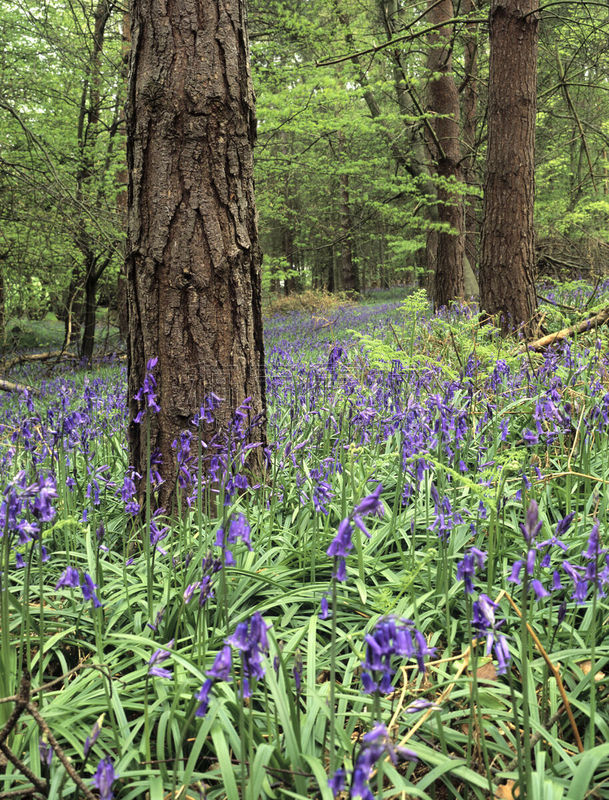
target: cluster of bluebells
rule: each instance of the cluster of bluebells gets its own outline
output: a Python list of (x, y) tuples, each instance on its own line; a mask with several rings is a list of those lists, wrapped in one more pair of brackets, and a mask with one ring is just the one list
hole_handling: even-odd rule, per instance
[(430, 488), (430, 494), (433, 501), (436, 517), (429, 529), (436, 531), (440, 539), (447, 539), (455, 525), (463, 523), (463, 516), (458, 512), (453, 511), (452, 505), (448, 496), (446, 494), (440, 499), (439, 493), (433, 481)]
[(497, 620), (495, 614), (499, 606), (484, 593), (481, 593), (478, 598), (473, 604), (473, 612), (472, 625), (478, 636), (486, 639), (486, 654), (490, 655), (493, 650), (497, 661), (497, 674), (503, 674), (507, 672), (511, 657), (506, 636), (498, 632), (505, 620)]
[(135, 395), (134, 399), (143, 404), (136, 416), (134, 418), (134, 423), (140, 424), (144, 418), (148, 407), (152, 412), (157, 413), (161, 410), (158, 404), (156, 394), (157, 384), (154, 375), (154, 369), (159, 361), (156, 357), (148, 360), (144, 380), (142, 386)]
[(213, 557), (212, 553), (208, 553), (202, 560), (202, 575), (201, 580), (190, 584), (186, 588), (183, 595), (185, 604), (189, 603), (196, 592), (199, 591), (199, 607), (204, 607), (208, 601), (214, 597), (214, 592), (212, 584), (212, 579), (214, 574), (221, 570), (223, 565), (221, 560)]
[[(511, 657), (506, 637), (498, 631), (505, 620), (497, 620), (495, 615), (498, 605), (484, 593), (480, 593), (477, 599), (473, 602), (472, 611), (472, 626), (478, 636), (485, 638), (487, 655), (494, 651), (497, 662), (497, 674), (506, 674)], [(487, 556), (485, 552), (475, 547), (471, 547), (469, 551), (457, 565), (457, 580), (463, 580), (465, 593), (470, 596), (475, 592), (474, 581), (477, 571), (481, 571), (484, 567)]]
[(84, 572), (81, 578), (78, 570), (74, 567), (68, 566), (61, 575), (55, 587), (56, 591), (62, 588), (81, 588), (84, 601), (92, 601), (94, 608), (98, 608), (102, 605), (96, 593), (97, 586), (89, 574)]
[(98, 789), (100, 800), (113, 800), (114, 794), (112, 790), (112, 786), (114, 782), (118, 777), (114, 769), (112, 760), (109, 756), (100, 761), (92, 780), (94, 786)]
[(171, 639), (163, 648), (159, 648), (154, 652), (149, 660), (148, 667), (148, 676), (153, 676), (168, 679), (172, 679), (172, 671), (160, 665), (169, 659), (171, 655), (170, 650), (173, 646), (175, 639)]
[(250, 540), (251, 529), (244, 515), (240, 514), (232, 518), (227, 531), (222, 527), (218, 528), (214, 545), (222, 549), (224, 563), (227, 567), (235, 564), (234, 556), (229, 546), (235, 544), (240, 540), (244, 543), (249, 551), (252, 551), (251, 538)]
[(226, 639), (223, 647), (218, 653), (211, 668), (206, 672), (207, 678), (196, 697), (199, 704), (195, 713), (199, 717), (205, 716), (209, 706), (209, 697), (215, 683), (230, 680), (233, 665), (231, 647), (239, 651), (242, 670), (242, 696), (246, 698), (251, 696), (252, 681), (262, 679), (265, 674), (263, 659), (268, 654), (269, 648), (267, 633), (268, 627), (259, 612), (255, 612), (250, 619), (238, 624), (234, 633)]
[[(609, 550), (601, 547), (599, 521), (595, 520), (588, 538), (586, 549), (582, 554), (587, 565), (579, 566), (562, 557), (569, 549), (561, 537), (569, 530), (574, 518), (574, 511), (558, 522), (554, 535), (540, 542), (537, 539), (542, 526), (536, 501), (532, 500), (527, 511), (526, 522), (520, 525), (525, 541), (527, 549), (525, 557), (514, 562), (508, 581), (518, 585), (522, 583), (522, 574), (526, 575), (527, 582), (538, 601), (564, 589), (562, 581), (563, 573), (572, 581), (573, 589), (570, 599), (580, 606), (585, 603), (592, 586), (601, 598), (606, 595), (606, 588), (609, 583)], [(535, 576), (537, 569), (552, 569), (551, 581), (545, 585)], [(552, 557), (557, 552), (561, 561), (560, 565), (552, 564)]]
[(430, 648), (423, 634), (414, 627), (414, 623), (410, 620), (393, 616), (387, 616), (379, 620), (372, 632), (365, 635), (366, 650), (361, 678), (364, 692), (387, 694), (393, 690), (392, 680), (396, 670), (392, 667), (392, 659), (395, 657), (416, 659), (419, 671), (425, 673), (425, 657), (435, 654), (435, 648)]
[(374, 795), (370, 786), (370, 781), (373, 775), (375, 767), (380, 758), (388, 756), (394, 765), (400, 760), (417, 761), (417, 755), (411, 750), (401, 747), (395, 747), (389, 736), (387, 729), (383, 724), (377, 723), (372, 730), (363, 736), (362, 745), (355, 760), (349, 786), (347, 780), (347, 773), (343, 768), (339, 768), (329, 779), (328, 784), (335, 797), (347, 789), (349, 798), (361, 798), (361, 800), (374, 800)]
[[(6, 488), (0, 506), (0, 537), (8, 536), (15, 540), (15, 547), (22, 548), (34, 541), (40, 541), (41, 523), (49, 522), (54, 519), (56, 512), (53, 502), (57, 497), (56, 483), (53, 474), (39, 474), (34, 482), (29, 483), (27, 473), (21, 469)], [(16, 567), (23, 567), (25, 563), (21, 552), (16, 550)], [(46, 549), (41, 543), (42, 560), (46, 561), (48, 557)]]
[[(341, 521), (336, 535), (327, 550), (327, 555), (334, 558), (335, 567), (334, 578), (341, 582), (346, 581), (346, 559), (353, 547), (353, 525), (357, 526), (369, 539), (371, 535), (364, 524), (362, 517), (372, 514), (381, 516), (383, 512), (383, 506), (380, 496), (383, 487), (379, 483), (375, 490), (358, 504), (350, 515)], [(322, 601), (322, 618), (327, 618), (328, 614), (327, 600), (325, 596)]]

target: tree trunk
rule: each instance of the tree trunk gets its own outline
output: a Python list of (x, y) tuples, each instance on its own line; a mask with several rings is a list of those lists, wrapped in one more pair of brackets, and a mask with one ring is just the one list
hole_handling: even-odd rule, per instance
[(74, 267), (72, 273), (72, 278), (65, 297), (64, 308), (61, 313), (65, 314), (64, 321), (64, 341), (62, 347), (62, 351), (68, 348), (79, 343), (83, 308), (82, 297), (82, 286), (78, 281), (78, 275), (79, 269)]
[[(447, 25), (430, 35), (430, 49), (428, 59), (428, 67), (433, 76), (429, 86), (429, 110), (437, 115), (432, 121), (433, 135), (429, 137), (430, 149), (440, 179), (463, 182), (459, 136), (459, 97), (452, 70), (452, 51), (451, 28)], [(448, 188), (443, 180), (438, 187), (438, 210), (440, 222), (450, 225), (451, 232), (438, 230), (434, 297), (436, 307), (448, 305), (451, 301), (464, 296), (464, 254), (465, 250), (464, 231), (464, 205), (462, 196)], [(429, 0), (429, 24), (441, 24), (455, 17), (452, 0)]]
[(80, 356), (90, 365), (93, 355), (95, 339), (96, 305), (97, 275), (94, 262), (86, 264), (86, 275), (84, 291), (83, 335)]
[(346, 171), (346, 145), (344, 133), (340, 131), (338, 135), (340, 166), (339, 176), (340, 190), (340, 219), (341, 237), (340, 246), (341, 260), (342, 288), (349, 292), (359, 292), (359, 278), (357, 268), (353, 256), (352, 229), (349, 189), (349, 177)]
[[(160, 452), (163, 482), (159, 500), (168, 508), (173, 501), (178, 470), (172, 444), (211, 392), (225, 399), (205, 437), (224, 433), (236, 407), (250, 397), (249, 421), (266, 413), (261, 308), (260, 257), (253, 187), (253, 149), (256, 125), (243, 0), (174, 0), (161, 15), (153, 0), (134, 0), (132, 7), (132, 47), (127, 122), (128, 129), (129, 211), (126, 267), (129, 305), (128, 382), (130, 416), (129, 431), (131, 463), (142, 475), (146, 474), (146, 428), (149, 423), (151, 448)], [(160, 412), (138, 426), (134, 419), (143, 406), (135, 397), (144, 381), (149, 358), (159, 358), (155, 372)], [(264, 441), (263, 429), (248, 431), (245, 441)], [(261, 453), (259, 448), (252, 450), (247, 463), (258, 465)]]
[[(77, 176), (76, 198), (80, 206), (85, 205), (86, 193), (94, 175), (95, 153), (101, 106), (100, 88), (101, 72), (101, 55), (103, 51), (106, 28), (112, 8), (109, 0), (98, 0), (94, 15), (93, 39), (88, 72), (83, 85), (78, 124), (78, 139), (80, 167)], [(75, 244), (82, 254), (84, 269), (84, 280), (80, 268), (75, 266), (72, 281), (74, 285), (84, 282), (85, 288), (84, 309), (73, 302), (72, 309), (72, 336), (69, 335), (66, 327), (66, 347), (70, 344), (69, 340), (80, 327), (81, 316), (76, 317), (75, 312), (84, 310), (83, 338), (79, 354), (89, 362), (93, 352), (95, 333), (96, 292), (97, 280), (92, 280), (96, 258), (94, 250), (95, 246), (94, 240), (89, 230), (90, 220), (84, 214), (79, 223)], [(94, 211), (100, 212), (99, 201)], [(73, 324), (78, 318), (78, 328)]]
[(537, 305), (534, 277), (535, 260), (533, 219), (534, 203), (534, 161), (538, 27), (538, 0), (492, 0), (490, 14), (490, 47), (487, 170), (485, 186), (484, 209), (480, 270), (481, 308), (491, 315), (499, 315), (503, 332), (521, 328), (527, 335), (534, 331)]
[[(464, 155), (462, 160), (464, 180), (469, 187), (477, 187), (480, 182), (476, 165), (476, 133), (478, 94), (478, 24), (474, 22), (467, 22), (464, 40), (464, 63), (465, 75), (462, 90), (462, 120)], [(475, 194), (469, 194), (465, 202), (465, 255), (471, 267), (475, 272), (478, 262), (478, 221), (477, 217), (478, 199)], [(475, 0), (463, 0), (462, 7), (463, 13), (469, 15), (476, 11)]]
[[(120, 223), (122, 232), (126, 237), (128, 212), (127, 205), (128, 194), (127, 190), (128, 178), (125, 127), (125, 110), (124, 103), (121, 107), (120, 129), (125, 159), (123, 167), (116, 173), (116, 181), (119, 188), (116, 200)], [(128, 335), (128, 310), (125, 269), (125, 258), (117, 276), (116, 291), (116, 302), (120, 337), (126, 343)], [(131, 42), (131, 15), (126, 11), (122, 16), (121, 37), (121, 62), (120, 81), (127, 88)], [(122, 252), (125, 256), (125, 238), (121, 238)]]

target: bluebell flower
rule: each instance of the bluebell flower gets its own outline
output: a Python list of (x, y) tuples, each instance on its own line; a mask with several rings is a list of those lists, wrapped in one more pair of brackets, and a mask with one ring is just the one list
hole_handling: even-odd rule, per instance
[(457, 580), (463, 580), (466, 594), (472, 594), (474, 590), (473, 580), (477, 569), (482, 570), (484, 566), (487, 556), (485, 552), (475, 547), (471, 547), (468, 554), (458, 563), (456, 574)]
[(372, 632), (365, 635), (366, 650), (361, 678), (364, 692), (387, 694), (393, 690), (392, 679), (395, 672), (391, 662), (394, 657), (415, 658), (420, 672), (425, 672), (424, 658), (435, 653), (435, 648), (429, 648), (423, 634), (415, 628), (412, 620), (391, 616), (380, 618)]
[(99, 790), (100, 796), (100, 800), (113, 800), (114, 795), (112, 789), (112, 785), (118, 777), (114, 770), (112, 759), (108, 757), (101, 760), (98, 765), (95, 775), (93, 777), (93, 785)]
[(97, 596), (96, 592), (97, 586), (93, 581), (91, 577), (88, 573), (84, 573), (82, 582), (81, 583), (81, 591), (85, 600), (92, 600), (94, 608), (98, 608), (102, 605)]
[(85, 743), (83, 749), (83, 755), (85, 759), (87, 758), (91, 748), (97, 740), (101, 731), (101, 729), (105, 717), (105, 713), (102, 713), (99, 718), (95, 722), (91, 732), (90, 736), (86, 737)]
[(165, 647), (169, 649), (161, 648), (157, 649), (152, 655), (149, 661), (148, 675), (169, 679), (172, 679), (172, 672), (169, 670), (160, 666), (159, 665), (166, 661), (172, 654), (168, 651), (173, 645), (175, 640), (171, 639)]
[(49, 767), (51, 763), (53, 754), (53, 750), (51, 746), (45, 738), (39, 738), (39, 753), (42, 764), (46, 765), (46, 767)]
[(509, 650), (506, 637), (498, 634), (498, 630), (505, 620), (496, 621), (495, 611), (500, 607), (485, 594), (481, 593), (473, 605), (473, 615), (472, 624), (478, 636), (486, 638), (486, 654), (489, 655), (493, 649), (498, 663), (497, 670), (498, 674), (504, 674), (507, 670), (510, 658)]
[(234, 633), (225, 641), (240, 651), (243, 670), (244, 671), (243, 692), (244, 697), (250, 697), (252, 679), (260, 679), (264, 677), (265, 671), (262, 662), (263, 656), (268, 654), (269, 647), (267, 635), (267, 626), (259, 612), (255, 612), (248, 621), (238, 624)]
[[(414, 751), (401, 747), (396, 747), (391, 740), (386, 727), (382, 723), (377, 723), (370, 732), (366, 733), (362, 739), (362, 745), (354, 763), (349, 790), (349, 797), (364, 800), (374, 800), (374, 796), (370, 788), (370, 780), (373, 775), (375, 766), (381, 757), (388, 756), (394, 765), (400, 760), (418, 761), (418, 757)], [(329, 786), (335, 797), (346, 788), (346, 773), (341, 767), (329, 779)]]

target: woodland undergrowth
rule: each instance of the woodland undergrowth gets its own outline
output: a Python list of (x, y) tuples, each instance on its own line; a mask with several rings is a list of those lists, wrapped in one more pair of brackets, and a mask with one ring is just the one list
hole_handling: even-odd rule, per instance
[[(434, 315), (417, 293), (400, 303), (337, 307), (321, 322), (306, 310), (268, 319), (266, 338), (269, 415), (264, 474), (251, 474), (246, 401), (225, 433), (203, 442), (201, 432), (223, 400), (211, 395), (175, 445), (180, 466), (177, 513), (158, 508), (159, 465), (153, 452), (143, 497), (126, 454), (125, 368), (108, 364), (95, 373), (64, 373), (38, 380), (38, 394), (2, 397), (0, 415), (2, 473), (1, 536), (0, 797), (200, 798), (460, 798), (519, 797), (577, 800), (609, 793), (608, 617), (609, 341), (603, 329), (539, 353), (518, 353), (518, 341), (502, 339), (491, 325), (482, 326), (471, 303)], [(552, 323), (563, 323), (571, 308), (603, 303), (607, 286), (545, 286)], [(154, 359), (142, 391), (141, 425), (150, 425), (157, 408)]]

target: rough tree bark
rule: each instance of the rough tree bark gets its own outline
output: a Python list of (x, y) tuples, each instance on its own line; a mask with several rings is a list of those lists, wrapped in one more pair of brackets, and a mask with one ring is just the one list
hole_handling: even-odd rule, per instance
[[(170, 5), (158, 0), (133, 0), (131, 70), (127, 113), (129, 184), (129, 211), (126, 267), (129, 309), (128, 364), (130, 461), (141, 474), (146, 474), (146, 425), (133, 422), (140, 406), (135, 397), (144, 380), (148, 359), (158, 357), (156, 374), (161, 412), (149, 418), (152, 450), (157, 449), (162, 459), (160, 500), (168, 509), (174, 498), (177, 468), (172, 444), (211, 391), (225, 399), (206, 437), (224, 429), (235, 408), (247, 397), (251, 398), (251, 417), (265, 414), (264, 364), (261, 313), (260, 258), (254, 197), (252, 152), (256, 127), (243, 0), (175, 0)], [(263, 431), (257, 427), (251, 435), (255, 441), (263, 440)], [(259, 448), (249, 451), (253, 460), (259, 457)]]
[(534, 280), (535, 264), (533, 216), (534, 204), (534, 162), (538, 28), (538, 0), (492, 0), (490, 11), (490, 62), (488, 112), (488, 142), (480, 268), (481, 308), (489, 314), (499, 315), (503, 332), (520, 328), (526, 335), (534, 333), (537, 302)]
[[(467, 22), (464, 40), (464, 63), (465, 77), (461, 88), (462, 106), (462, 126), (464, 155), (462, 161), (464, 180), (469, 187), (479, 186), (479, 177), (476, 162), (476, 139), (478, 92), (478, 24), (474, 22)], [(469, 194), (465, 202), (465, 255), (472, 269), (476, 269), (478, 261), (478, 222), (477, 209), (479, 205), (478, 198), (473, 194)], [(463, 0), (462, 7), (463, 14), (472, 15), (476, 10), (476, 0)]]
[[(451, 181), (463, 182), (459, 133), (459, 97), (452, 70), (452, 51), (451, 28), (448, 24), (431, 34), (428, 67), (433, 76), (429, 86), (429, 109), (437, 115), (432, 121), (433, 135), (429, 137), (429, 146), (439, 177)], [(438, 231), (434, 296), (436, 307), (441, 307), (464, 295), (464, 277), (465, 231), (463, 197), (442, 182), (438, 187), (439, 220), (449, 225), (453, 232)], [(454, 18), (453, 0), (429, 0), (429, 24), (441, 24)]]
[(346, 168), (347, 157), (346, 152), (346, 139), (343, 131), (338, 132), (338, 162), (340, 166), (339, 174), (340, 192), (340, 225), (341, 233), (340, 252), (342, 283), (343, 290), (350, 292), (359, 292), (360, 288), (358, 269), (353, 256), (352, 227), (350, 195), (349, 190), (349, 177)]

